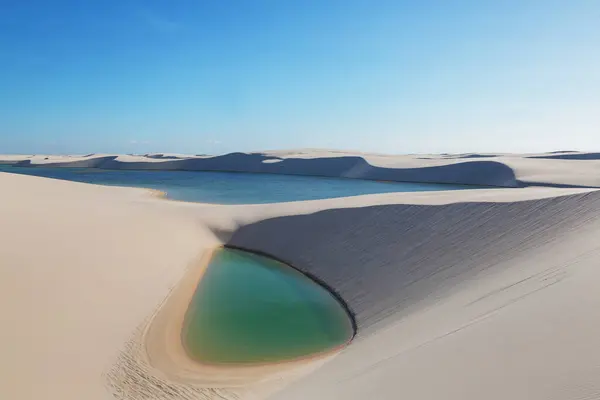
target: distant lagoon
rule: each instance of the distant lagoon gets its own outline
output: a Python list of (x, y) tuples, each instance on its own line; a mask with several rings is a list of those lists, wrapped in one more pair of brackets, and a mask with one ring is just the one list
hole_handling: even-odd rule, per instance
[(223, 172), (185, 171), (110, 170), (90, 168), (38, 167), (18, 167), (7, 165), (0, 165), (0, 171), (87, 183), (114, 186), (126, 186), (153, 189), (166, 192), (169, 199), (193, 202), (228, 204), (259, 204), (332, 198), (382, 193), (456, 190), (474, 188), (473, 186), (423, 183), (395, 182), (382, 182), (354, 179), (330, 178), (308, 176)]

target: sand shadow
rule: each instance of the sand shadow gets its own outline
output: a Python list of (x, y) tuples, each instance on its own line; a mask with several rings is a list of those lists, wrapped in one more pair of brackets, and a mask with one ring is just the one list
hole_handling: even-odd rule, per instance
[(517, 187), (519, 184), (512, 169), (504, 164), (496, 161), (476, 161), (428, 167), (412, 168), (390, 168), (374, 166), (361, 157), (351, 156), (306, 159), (294, 158), (284, 159), (257, 153), (250, 154), (242, 153), (232, 153), (214, 157), (171, 160), (158, 163), (136, 162), (121, 162), (117, 160), (108, 160), (102, 164), (101, 168), (116, 169), (141, 169), (203, 171), (238, 172), (278, 174), (331, 177), (339, 177), (370, 180), (436, 183), (478, 185), (509, 187)]
[[(516, 179), (514, 171), (508, 166), (498, 161), (468, 161), (437, 166), (410, 168), (398, 168), (374, 166), (360, 156), (347, 156), (305, 159), (299, 158), (283, 158), (257, 153), (239, 153), (203, 158), (172, 159), (165, 157), (165, 161), (159, 162), (138, 161), (134, 162), (119, 161), (116, 156), (107, 156), (75, 161), (51, 163), (39, 165), (49, 167), (74, 167), (125, 170), (170, 170), (259, 173), (346, 178), (370, 180), (424, 183), (457, 184), (508, 187), (518, 187), (522, 185)], [(19, 166), (35, 166), (28, 159), (15, 164)]]
[(546, 159), (569, 160), (600, 160), (600, 153), (579, 153), (571, 152), (567, 154), (557, 154), (551, 155), (532, 156), (526, 157), (532, 159)]
[(259, 252), (281, 260), (324, 284), (342, 298), (355, 318), (359, 334), (369, 334), (371, 327), (390, 324), (452, 291), (484, 270), (498, 268), (500, 264), (540, 244), (551, 245), (553, 240), (560, 240), (561, 234), (600, 216), (600, 193), (592, 192), (562, 197), (507, 203), (457, 203), (445, 205), (406, 205), (400, 204), (324, 210), (312, 214), (275, 217), (240, 227), (226, 239), (226, 231), (218, 232), (227, 245)]

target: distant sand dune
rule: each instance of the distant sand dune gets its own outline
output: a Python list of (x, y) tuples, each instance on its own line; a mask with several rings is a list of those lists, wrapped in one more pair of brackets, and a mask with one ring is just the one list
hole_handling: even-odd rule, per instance
[[(253, 153), (239, 152), (216, 156), (187, 156), (180, 154), (114, 155), (99, 155), (79, 157), (61, 156), (0, 156), (0, 163), (4, 162), (24, 166), (46, 166), (114, 169), (212, 171), (245, 172), (336, 177), (360, 179), (478, 185), (508, 187), (538, 186), (567, 187), (600, 187), (600, 153), (563, 152), (520, 155), (516, 154), (484, 154), (480, 153), (425, 155), (389, 155), (320, 150), (291, 150)], [(589, 165), (577, 165), (573, 160), (589, 160)]]
[[(310, 158), (280, 158), (260, 154), (232, 153), (226, 155), (211, 157), (176, 159), (169, 157), (145, 156), (153, 161), (119, 160), (118, 156), (110, 156), (53, 162), (46, 160), (41, 160), (38, 165), (58, 167), (76, 167), (114, 169), (159, 170), (212, 171), (243, 172), (352, 178), (358, 179), (459, 184), (467, 184), (512, 187), (519, 186), (512, 170), (502, 163), (491, 161), (479, 161), (426, 166), (410, 168), (384, 167), (371, 165), (365, 158), (356, 156), (345, 156)], [(31, 160), (22, 160), (16, 166), (34, 166), (37, 164)]]
[(529, 158), (546, 159), (550, 159), (573, 160), (600, 160), (600, 153), (582, 153), (560, 152), (564, 154), (540, 155), (538, 155), (529, 157)]

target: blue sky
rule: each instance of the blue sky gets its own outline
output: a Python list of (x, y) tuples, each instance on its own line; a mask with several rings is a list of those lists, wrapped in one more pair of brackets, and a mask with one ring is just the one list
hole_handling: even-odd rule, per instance
[(207, 153), (306, 147), (334, 148), (392, 153), (498, 151), (600, 150), (600, 2), (596, 0), (464, 0), (296, 0), (2, 0), (0, 10), (0, 153), (174, 152)]

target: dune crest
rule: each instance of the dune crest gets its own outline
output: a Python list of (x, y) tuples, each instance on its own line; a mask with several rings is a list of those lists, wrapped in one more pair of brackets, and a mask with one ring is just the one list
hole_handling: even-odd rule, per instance
[[(600, 187), (600, 160), (598, 153), (566, 152), (531, 154), (488, 154), (484, 153), (413, 155), (391, 155), (308, 149), (307, 150), (271, 151), (248, 153), (239, 152), (215, 156), (171, 154), (121, 155), (95, 154), (83, 156), (46, 156), (40, 155), (0, 156), (0, 163), (9, 163), (20, 166), (44, 166), (116, 169), (210, 171), (245, 172), (320, 176), (375, 180), (478, 185), (505, 187), (542, 186), (561, 187)], [(584, 159), (586, 163), (576, 162)]]

